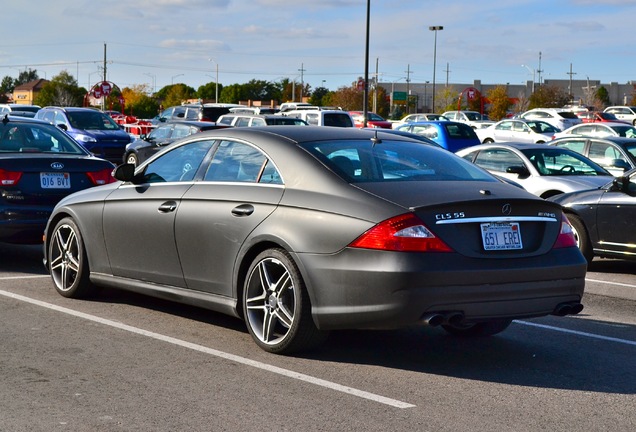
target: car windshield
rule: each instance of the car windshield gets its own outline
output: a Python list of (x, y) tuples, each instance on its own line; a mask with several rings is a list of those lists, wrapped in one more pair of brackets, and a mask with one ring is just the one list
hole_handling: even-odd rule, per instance
[(119, 125), (110, 117), (98, 111), (86, 110), (88, 111), (72, 111), (67, 113), (68, 119), (73, 128), (87, 130), (116, 130), (120, 129)]
[(543, 149), (527, 149), (522, 151), (541, 175), (548, 176), (580, 175), (595, 176), (612, 176), (605, 169), (588, 159), (575, 152), (564, 149), (551, 147)]
[(482, 120), (482, 115), (476, 112), (466, 112), (464, 113), (469, 120), (473, 121), (477, 121)]
[(541, 133), (554, 133), (559, 132), (559, 129), (546, 122), (540, 121), (527, 121), (526, 123), (534, 132)]
[(620, 137), (635, 138), (636, 138), (636, 128), (632, 126), (628, 125), (624, 125), (626, 126), (613, 126), (612, 128)]
[(0, 123), (0, 153), (12, 153), (16, 152), (25, 153), (44, 153), (67, 154), (89, 154), (57, 127), (51, 125), (38, 123), (19, 123), (9, 122), (7, 123)]
[(351, 183), (374, 182), (411, 181), (498, 181), (485, 171), (447, 151), (435, 147), (412, 142), (385, 140), (375, 144), (372, 140), (332, 140), (325, 141), (302, 143), (303, 147), (335, 172)]

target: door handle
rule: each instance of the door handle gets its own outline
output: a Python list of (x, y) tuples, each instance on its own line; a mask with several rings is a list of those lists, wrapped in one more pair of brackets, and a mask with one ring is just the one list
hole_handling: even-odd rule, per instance
[(250, 204), (242, 204), (232, 209), (232, 214), (235, 216), (247, 216), (251, 215), (254, 211), (254, 207)]
[(177, 202), (175, 201), (167, 201), (160, 205), (158, 209), (160, 213), (167, 213), (175, 211), (177, 207)]

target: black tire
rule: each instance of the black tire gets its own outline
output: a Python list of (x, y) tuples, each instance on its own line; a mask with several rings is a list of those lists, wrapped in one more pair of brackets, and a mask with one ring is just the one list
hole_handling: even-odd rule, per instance
[(490, 138), (487, 138), (483, 140), (483, 143), (494, 143), (494, 140)]
[(132, 164), (136, 167), (139, 163), (138, 156), (133, 152), (127, 154), (125, 159), (126, 163)]
[(72, 218), (64, 218), (57, 223), (48, 242), (48, 253), (49, 271), (56, 290), (60, 295), (70, 298), (86, 298), (96, 293), (96, 287), (89, 281), (89, 266), (83, 240), (79, 229)]
[(287, 354), (316, 347), (326, 339), (327, 333), (318, 329), (312, 319), (310, 300), (298, 268), (289, 254), (281, 249), (269, 249), (259, 254), (250, 265), (243, 290), (243, 309), (248, 331), (256, 343), (265, 351), (278, 354)]
[(572, 214), (568, 214), (567, 217), (569, 221), (572, 226), (577, 245), (579, 249), (587, 261), (588, 263), (592, 262), (594, 256), (592, 247), (588, 232), (581, 218)]
[(485, 337), (497, 334), (508, 328), (512, 321), (511, 319), (499, 319), (490, 321), (464, 325), (455, 325), (443, 324), (442, 327), (450, 334), (454, 336), (467, 337)]

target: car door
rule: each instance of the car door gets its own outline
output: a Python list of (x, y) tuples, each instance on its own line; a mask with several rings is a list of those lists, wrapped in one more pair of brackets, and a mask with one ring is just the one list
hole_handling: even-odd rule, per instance
[(597, 209), (597, 228), (599, 243), (598, 247), (620, 252), (632, 254), (636, 254), (636, 209), (636, 173), (632, 173), (629, 177), (629, 182), (626, 186), (625, 190), (619, 191), (609, 190), (603, 195), (599, 201)]
[(502, 121), (494, 127), (493, 137), (496, 142), (500, 142), (513, 141), (513, 132), (512, 134), (513, 121)]
[(180, 206), (183, 194), (192, 187), (197, 170), (215, 141), (204, 139), (176, 147), (150, 163), (141, 174), (144, 180), (137, 184), (126, 183), (110, 194), (105, 203), (103, 218), (104, 237), (113, 275), (180, 287), (186, 287), (175, 243), (175, 218)]
[(232, 277), (238, 253), (249, 234), (275, 209), (283, 195), (284, 190), (281, 177), (273, 163), (257, 148), (245, 143), (227, 140), (220, 142), (203, 180), (194, 184), (182, 197), (175, 225), (176, 243), (186, 283), (189, 288), (230, 297), (232, 296)]

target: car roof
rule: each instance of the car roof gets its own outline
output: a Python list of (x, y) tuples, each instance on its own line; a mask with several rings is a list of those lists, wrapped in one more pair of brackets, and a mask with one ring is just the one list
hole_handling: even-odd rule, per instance
[(216, 124), (213, 122), (202, 121), (190, 120), (182, 120), (178, 119), (180, 120), (166, 120), (168, 121), (162, 123), (161, 125), (175, 124), (182, 124), (200, 127), (204, 127)]
[(34, 123), (50, 125), (50, 123), (46, 121), (41, 120), (30, 117), (26, 117), (13, 115), (6, 113), (5, 115), (0, 118), (0, 121), (5, 122), (11, 122), (16, 123), (20, 122), (25, 123)]
[(275, 136), (284, 137), (297, 143), (326, 140), (371, 139), (376, 136), (387, 139), (420, 143), (421, 141), (401, 135), (384, 133), (380, 130), (373, 129), (373, 130), (354, 128), (326, 127), (304, 127), (281, 125), (274, 128), (270, 126), (263, 126), (240, 128), (227, 128), (201, 132), (196, 136), (210, 136), (221, 135), (229, 137), (243, 138), (247, 140), (265, 136)]
[(552, 145), (559, 142), (567, 140), (569, 141), (574, 140), (582, 140), (580, 139), (599, 141), (612, 142), (618, 144), (636, 144), (636, 138), (632, 138), (613, 136), (600, 137), (578, 136), (568, 136), (566, 137), (560, 137), (551, 141), (550, 141), (545, 144)]

